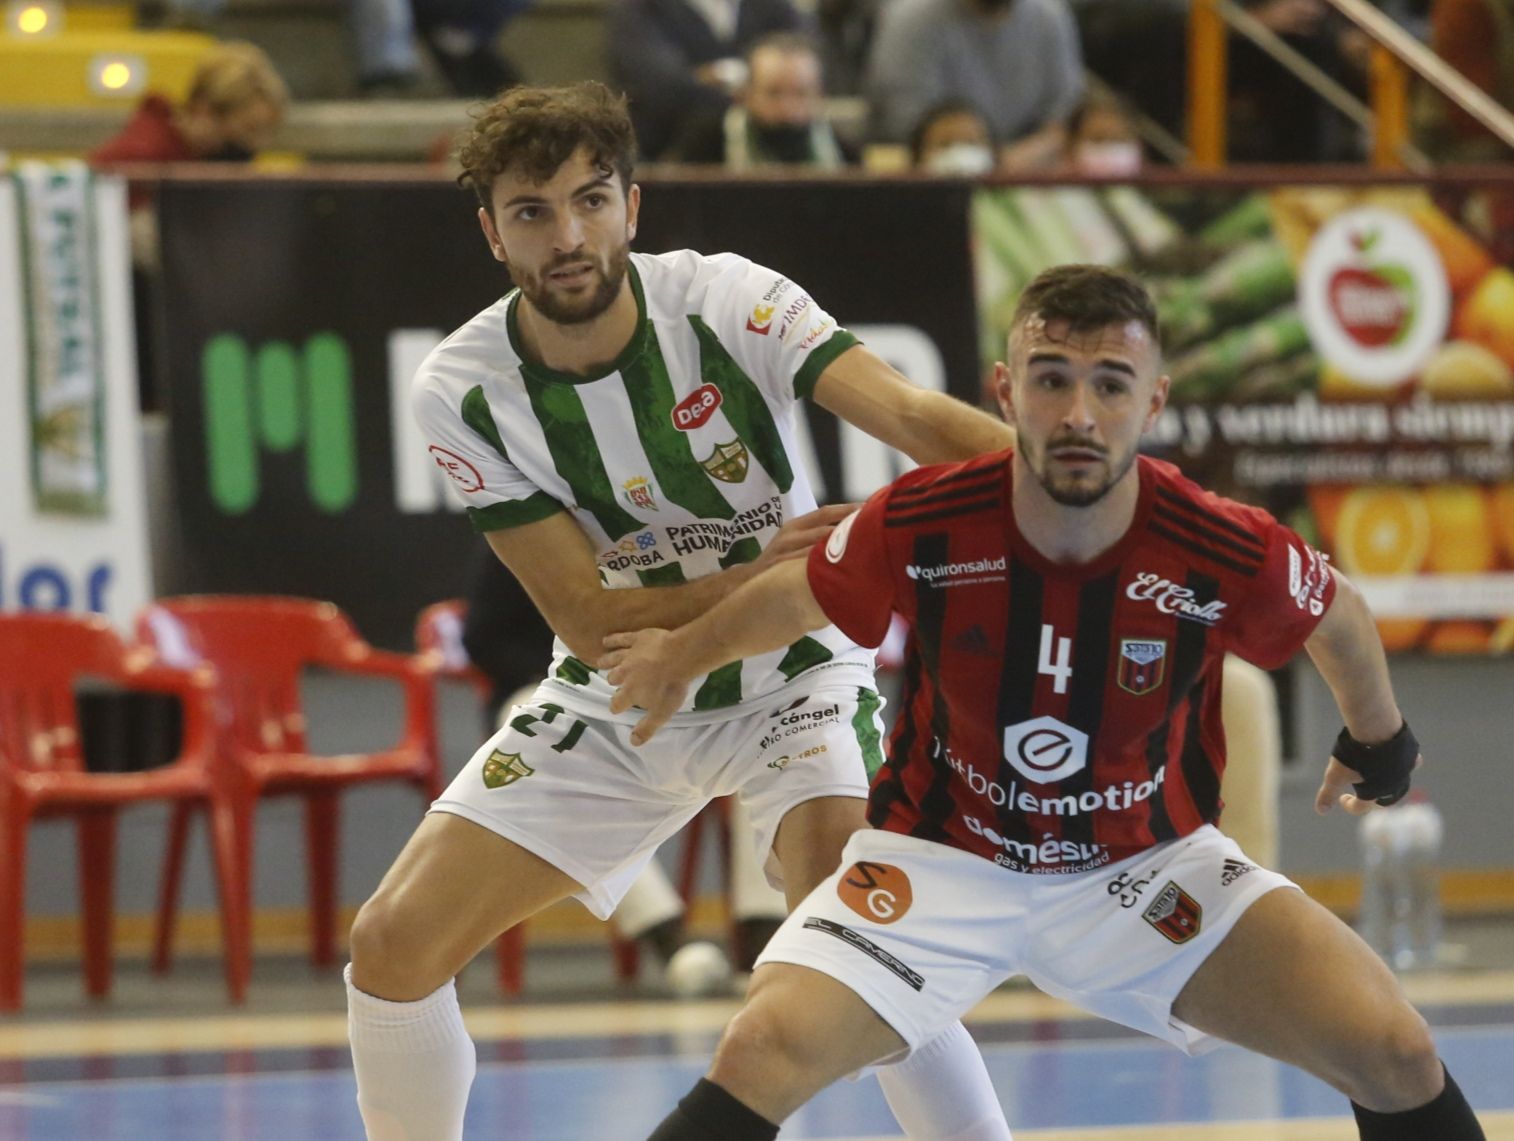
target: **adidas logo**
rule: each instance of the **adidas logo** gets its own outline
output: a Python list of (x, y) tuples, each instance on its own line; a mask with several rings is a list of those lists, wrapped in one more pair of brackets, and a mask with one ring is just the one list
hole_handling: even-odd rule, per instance
[(956, 652), (979, 655), (994, 656), (986, 633), (981, 625), (975, 624), (953, 639), (950, 644), (950, 648)]
[(1256, 865), (1228, 858), (1223, 861), (1221, 885), (1227, 887), (1242, 877), (1257, 869)]

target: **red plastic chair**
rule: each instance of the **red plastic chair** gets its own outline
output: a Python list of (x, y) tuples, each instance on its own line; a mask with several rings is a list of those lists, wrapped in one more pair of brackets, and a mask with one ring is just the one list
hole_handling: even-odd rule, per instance
[[(209, 670), (183, 671), (160, 664), (149, 650), (127, 648), (102, 617), (47, 613), (0, 613), (0, 1010), (19, 1010), (23, 990), (26, 845), (29, 823), (38, 818), (68, 815), (77, 817), (84, 935), (85, 982), (88, 995), (104, 998), (111, 986), (116, 823), (120, 808), (139, 801), (169, 800), (182, 807), (209, 802), (212, 794), (212, 681)], [(178, 756), (162, 767), (136, 772), (92, 772), (84, 768), (74, 687), (83, 679), (100, 679), (126, 688), (174, 693), (183, 703), (183, 734)], [(226, 944), (233, 945), (243, 917), (234, 910), (236, 869), (229, 815), (216, 812), (212, 833)], [(242, 1000), (247, 982), (228, 953), (226, 979), (233, 1002)]]
[[(257, 803), (263, 796), (298, 795), (305, 799), (312, 962), (329, 966), (335, 959), (338, 793), (352, 785), (394, 780), (415, 786), (429, 802), (439, 791), (440, 771), (434, 737), (433, 687), (425, 659), (369, 647), (335, 604), (299, 598), (225, 595), (167, 598), (144, 608), (137, 618), (138, 636), (175, 664), (207, 663), (215, 667), (217, 794), (229, 813), (237, 849), (237, 909), (249, 922), (234, 953), (241, 969), (250, 974), (254, 822)], [(316, 756), (308, 751), (300, 693), (300, 674), (309, 666), (395, 681), (403, 686), (406, 714), (401, 737), (392, 748), (372, 753)], [(173, 813), (153, 968), (168, 970), (190, 809), (185, 805)]]
[[(492, 689), (489, 679), (470, 662), (462, 637), (467, 605), (463, 600), (446, 600), (426, 607), (418, 616), (414, 636), (417, 649), (426, 657), (434, 675), (468, 683), (476, 689), (481, 701), (487, 701)], [(512, 998), (523, 993), (525, 958), (524, 926), (523, 922), (504, 932), (496, 942), (498, 980), (502, 990)], [(632, 983), (638, 978), (640, 963), (639, 949), (634, 940), (623, 939), (611, 928), (611, 939), (617, 979)]]

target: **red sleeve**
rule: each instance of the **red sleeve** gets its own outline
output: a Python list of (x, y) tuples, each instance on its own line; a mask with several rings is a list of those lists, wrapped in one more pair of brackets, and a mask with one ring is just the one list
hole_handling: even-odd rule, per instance
[(887, 487), (874, 494), (862, 507), (838, 524), (825, 544), (815, 544), (808, 557), (808, 579), (812, 591), (828, 618), (848, 637), (860, 645), (871, 648), (879, 646), (888, 632), (893, 610), (893, 581), (883, 525)]
[(1263, 564), (1251, 582), (1249, 594), (1227, 629), (1228, 647), (1244, 659), (1268, 670), (1281, 666), (1298, 651), (1317, 626), (1333, 600), (1336, 582), (1325, 557), (1314, 549), (1297, 534), (1260, 511), (1261, 521), (1256, 530), (1267, 538), (1267, 550)]

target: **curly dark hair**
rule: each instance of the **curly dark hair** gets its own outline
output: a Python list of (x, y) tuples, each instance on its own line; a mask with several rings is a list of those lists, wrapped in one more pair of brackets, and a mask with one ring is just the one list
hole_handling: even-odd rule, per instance
[(580, 147), (588, 147), (594, 163), (616, 172), (624, 190), (629, 190), (635, 159), (636, 141), (624, 98), (597, 82), (588, 81), (566, 86), (548, 87), (519, 86), (506, 90), (477, 115), (469, 134), (456, 154), (462, 169), (458, 184), (473, 190), (486, 211), (492, 209), (492, 185), (508, 169), (536, 182), (547, 182)]
[(1153, 298), (1143, 283), (1127, 272), (1100, 265), (1068, 264), (1050, 268), (1037, 275), (1021, 292), (1010, 327), (1017, 333), (1033, 316), (1048, 321), (1066, 321), (1071, 332), (1084, 333), (1135, 320), (1145, 327), (1159, 347), (1161, 342), (1159, 319)]

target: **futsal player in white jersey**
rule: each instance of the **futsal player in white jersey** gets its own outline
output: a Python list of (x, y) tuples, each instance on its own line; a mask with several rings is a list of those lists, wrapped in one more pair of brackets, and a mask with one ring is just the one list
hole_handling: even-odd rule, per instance
[[(654, 851), (715, 796), (738, 794), (750, 811), (763, 857), (792, 904), (835, 868), (848, 836), (862, 825), (869, 765), (882, 762), (871, 656), (830, 627), (772, 653), (728, 665), (701, 679), (655, 751), (630, 746), (634, 716), (610, 713), (611, 689), (590, 666), (609, 632), (682, 625), (771, 564), (805, 554), (849, 509), (817, 509), (794, 444), (794, 406), (806, 397), (922, 463), (956, 460), (1008, 446), (1009, 428), (962, 402), (912, 386), (848, 334), (801, 286), (733, 254), (630, 254), (641, 196), (631, 181), (634, 142), (623, 101), (591, 82), (561, 89), (511, 89), (481, 113), (459, 155), (489, 249), (518, 287), (449, 337), (420, 367), (413, 402), (433, 457), (451, 475), (475, 525), (524, 586), (557, 634), (552, 675), (500, 733), (484, 744), (428, 814), (356, 921), (350, 938), (349, 1022), (360, 1107), (370, 1141), (448, 1141), (459, 1137), (475, 1059), (452, 986), (455, 974), (502, 931), (571, 895), (603, 918)], [(878, 1071), (889, 1103), (910, 1137), (937, 1141), (999, 1141), (1010, 1136), (973, 1041), (958, 1022), (906, 1062)]]

